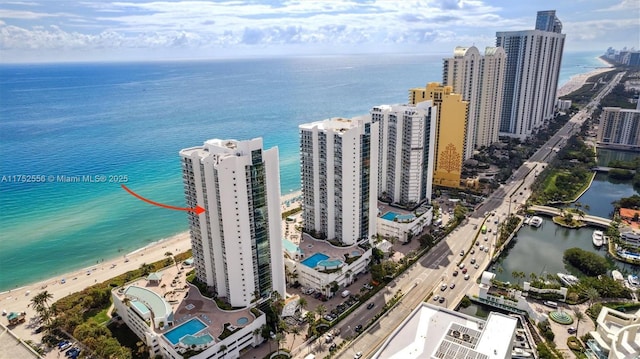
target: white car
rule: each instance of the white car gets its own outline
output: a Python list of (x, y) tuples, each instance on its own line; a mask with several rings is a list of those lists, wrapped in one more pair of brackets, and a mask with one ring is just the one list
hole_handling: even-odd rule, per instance
[(362, 356), (363, 355), (362, 352), (358, 352), (354, 355), (354, 359), (360, 359)]

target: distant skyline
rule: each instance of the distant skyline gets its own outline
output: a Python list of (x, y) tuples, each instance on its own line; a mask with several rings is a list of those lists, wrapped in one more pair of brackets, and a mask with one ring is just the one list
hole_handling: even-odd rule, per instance
[(153, 1), (149, 0), (105, 1), (26, 0), (22, 1), (0, 1), (0, 63), (33, 62), (163, 60), (338, 54), (384, 53), (451, 54), (455, 46), (495, 46), (495, 31), (525, 30), (534, 28), (536, 12), (540, 10), (555, 10), (567, 36), (565, 51), (604, 51), (608, 48), (640, 47), (640, 3), (636, 0), (595, 0), (516, 2), (509, 0), (416, 0), (285, 1), (235, 0), (205, 1)]

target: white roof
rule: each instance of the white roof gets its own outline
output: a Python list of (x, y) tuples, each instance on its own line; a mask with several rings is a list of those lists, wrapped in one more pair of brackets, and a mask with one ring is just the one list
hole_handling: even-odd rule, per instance
[(403, 359), (426, 358), (487, 359), (509, 358), (511, 354), (510, 350), (518, 319), (497, 313), (491, 313), (486, 322), (477, 318), (426, 303), (421, 303), (411, 314), (387, 339), (381, 348), (374, 354), (373, 358), (384, 358)]

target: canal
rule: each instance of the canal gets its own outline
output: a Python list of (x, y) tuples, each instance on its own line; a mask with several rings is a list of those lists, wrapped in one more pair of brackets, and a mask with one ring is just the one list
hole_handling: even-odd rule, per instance
[[(527, 277), (523, 280), (528, 280), (530, 273), (541, 275), (572, 272), (572, 268), (566, 267), (562, 259), (564, 251), (569, 248), (577, 247), (606, 256), (604, 247), (600, 250), (592, 245), (592, 234), (595, 227), (586, 227), (579, 229), (568, 229), (554, 224), (550, 217), (544, 217), (544, 223), (540, 228), (531, 227), (526, 225), (521, 228), (509, 249), (504, 252), (495, 264), (495, 269), (487, 269), (496, 273), (496, 279), (515, 283), (519, 281), (512, 276), (513, 271), (524, 272)], [(617, 181), (609, 179), (606, 174), (597, 174), (590, 188), (577, 200), (583, 205), (583, 209), (586, 213), (610, 219), (614, 208), (612, 202), (638, 193), (633, 187), (630, 181)], [(612, 159), (629, 160), (638, 156), (638, 153), (606, 150), (598, 150), (598, 164), (605, 165)], [(613, 261), (618, 268), (624, 273), (640, 274), (640, 267)]]

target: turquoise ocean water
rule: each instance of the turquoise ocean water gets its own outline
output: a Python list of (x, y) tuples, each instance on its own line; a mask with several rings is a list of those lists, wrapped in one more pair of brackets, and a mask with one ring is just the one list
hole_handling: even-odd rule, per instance
[[(134, 198), (121, 189), (118, 182), (126, 179), (129, 188), (150, 199), (177, 206), (184, 206), (178, 150), (198, 145), (211, 138), (245, 139), (262, 136), (267, 147), (278, 146), (280, 151), (281, 185), (283, 194), (299, 189), (298, 124), (339, 116), (347, 117), (364, 114), (374, 105), (406, 102), (408, 88), (424, 86), (428, 82), (441, 80), (441, 56), (387, 55), (186, 62), (22, 65), (0, 65), (0, 263), (0, 291), (12, 288), (94, 264), (97, 260), (120, 256), (155, 241), (188, 230), (185, 213), (153, 207)], [(564, 83), (573, 75), (601, 66), (596, 53), (565, 54), (559, 84)], [(93, 183), (61, 183), (58, 176), (90, 176), (99, 180)]]

